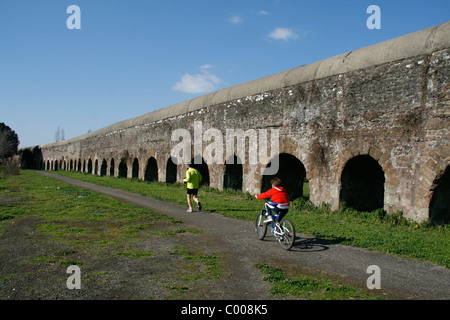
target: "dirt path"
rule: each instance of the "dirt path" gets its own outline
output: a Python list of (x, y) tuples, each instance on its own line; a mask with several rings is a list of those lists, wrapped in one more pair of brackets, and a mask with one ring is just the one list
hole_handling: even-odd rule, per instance
[(182, 220), (185, 225), (206, 230), (196, 241), (203, 246), (222, 253), (227, 271), (219, 299), (239, 300), (248, 299), (270, 299), (267, 295), (269, 285), (261, 279), (261, 274), (255, 267), (255, 263), (267, 263), (276, 265), (294, 273), (325, 274), (342, 282), (365, 290), (368, 277), (367, 268), (372, 265), (377, 265), (381, 271), (381, 290), (377, 290), (379, 295), (391, 299), (450, 299), (450, 270), (430, 263), (396, 257), (381, 253), (324, 242), (299, 234), (295, 246), (289, 251), (284, 251), (270, 235), (265, 241), (256, 240), (253, 229), (253, 223), (229, 218), (207, 211), (186, 213), (186, 208), (123, 191), (100, 186), (45, 172), (38, 173), (124, 201)]

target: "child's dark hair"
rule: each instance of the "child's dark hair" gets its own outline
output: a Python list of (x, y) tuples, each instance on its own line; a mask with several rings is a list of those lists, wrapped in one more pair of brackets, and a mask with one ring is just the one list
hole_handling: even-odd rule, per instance
[(280, 178), (276, 177), (271, 180), (271, 184), (277, 187), (280, 187), (282, 184), (282, 182)]

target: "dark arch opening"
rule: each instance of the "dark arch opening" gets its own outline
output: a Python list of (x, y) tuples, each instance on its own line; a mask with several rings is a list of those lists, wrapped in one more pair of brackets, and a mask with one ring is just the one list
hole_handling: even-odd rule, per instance
[(125, 158), (122, 158), (120, 163), (119, 165), (119, 169), (118, 176), (121, 177), (127, 178), (128, 174), (128, 170)]
[(156, 159), (154, 157), (150, 157), (147, 162), (144, 178), (145, 181), (153, 182), (154, 181), (158, 182), (158, 168)]
[(243, 178), (243, 168), (241, 159), (235, 155), (227, 160), (224, 177), (224, 181), (223, 185), (224, 189), (242, 190)]
[(105, 159), (104, 160), (103, 158), (102, 163), (100, 171), (100, 176), (106, 176), (107, 170), (107, 163)]
[(361, 211), (372, 211), (384, 208), (384, 189), (385, 177), (384, 172), (378, 162), (368, 155), (360, 155), (348, 161), (342, 173), (341, 182), (340, 201), (345, 202), (346, 206)]
[(94, 168), (94, 175), (98, 175), (98, 159), (96, 159), (94, 165), (95, 163)]
[(111, 159), (110, 164), (110, 176), (114, 177), (115, 166), (114, 159)]
[(139, 176), (139, 162), (137, 158), (134, 158), (132, 168), (132, 178), (138, 178)]
[(59, 161), (55, 160), (54, 169), (54, 171), (58, 171), (58, 162)]
[(82, 168), (81, 159), (78, 159), (78, 171), (81, 172)]
[(200, 184), (200, 188), (202, 186), (208, 186), (210, 185), (210, 181), (209, 172), (208, 166), (202, 157), (198, 156), (195, 156), (191, 161), (191, 167), (192, 167), (198, 170), (202, 176), (202, 180)]
[(172, 158), (169, 158), (167, 162), (166, 169), (166, 183), (176, 183), (177, 179), (177, 166), (172, 160)]
[[(273, 175), (264, 175), (263, 178), (262, 188), (262, 192), (265, 192), (271, 188), (271, 181), (275, 176), (281, 179), (283, 187), (287, 190), (290, 200), (294, 200), (303, 196), (303, 186), (306, 176), (306, 170), (302, 162), (297, 158), (290, 154), (284, 153), (279, 155), (279, 168), (277, 173)], [(271, 166), (272, 162), (267, 166), (268, 168)]]
[(90, 158), (88, 161), (88, 165), (87, 172), (88, 174), (92, 174), (93, 164), (92, 166), (92, 161)]
[(51, 169), (50, 162), (51, 161), (47, 160), (47, 165), (46, 170), (50, 170)]
[(436, 188), (434, 189), (432, 198), (430, 204), (429, 213), (429, 217), (432, 223), (440, 225), (449, 224), (450, 222), (450, 166), (447, 167), (444, 174), (435, 181)]

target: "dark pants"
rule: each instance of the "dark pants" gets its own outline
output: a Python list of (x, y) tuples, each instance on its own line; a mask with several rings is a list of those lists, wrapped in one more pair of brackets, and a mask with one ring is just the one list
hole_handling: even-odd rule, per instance
[(272, 210), (275, 214), (276, 215), (278, 215), (278, 222), (280, 222), (288, 212), (289, 209), (280, 209), (278, 208), (276, 203), (272, 202), (273, 203), (266, 203), (265, 207), (266, 211), (268, 214), (272, 214)]

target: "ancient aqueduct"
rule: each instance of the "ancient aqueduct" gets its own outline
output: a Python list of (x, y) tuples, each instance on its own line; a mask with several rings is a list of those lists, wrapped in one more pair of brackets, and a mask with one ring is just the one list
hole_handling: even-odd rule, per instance
[[(70, 140), (22, 149), (22, 166), (31, 168), (49, 170), (73, 170), (98, 175), (133, 177), (150, 181), (182, 182), (186, 166), (171, 161), (171, 149), (179, 142), (171, 141), (172, 133), (179, 128), (187, 129), (194, 138), (194, 123), (202, 123), (202, 134), (212, 127), (226, 136), (227, 129), (241, 129), (248, 134), (244, 157), (236, 142), (233, 157), (243, 163), (206, 163), (199, 166), (208, 185), (220, 189), (230, 187), (256, 194), (266, 187), (267, 176), (260, 174), (266, 164), (249, 162), (254, 144), (251, 133), (278, 129), (279, 174), (293, 197), (301, 195), (304, 178), (309, 180), (311, 201), (317, 205), (328, 203), (332, 209), (338, 209), (342, 202), (361, 210), (383, 209), (390, 213), (401, 211), (406, 217), (419, 221), (438, 219), (449, 220), (450, 196), (450, 146), (449, 119), (450, 22), (385, 42), (243, 84), (228, 88), (115, 124)], [(210, 143), (203, 135), (203, 141), (192, 139), (193, 155), (200, 157)]]

